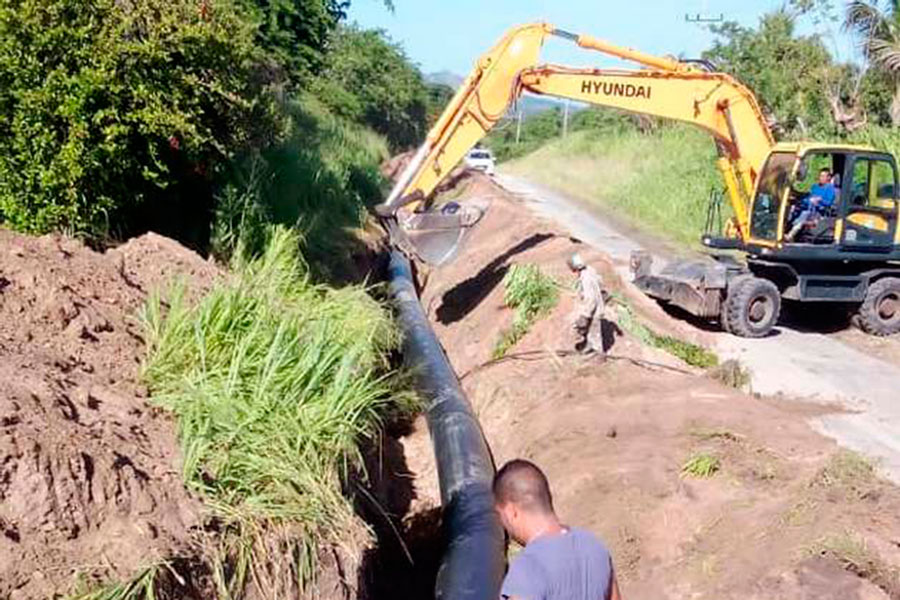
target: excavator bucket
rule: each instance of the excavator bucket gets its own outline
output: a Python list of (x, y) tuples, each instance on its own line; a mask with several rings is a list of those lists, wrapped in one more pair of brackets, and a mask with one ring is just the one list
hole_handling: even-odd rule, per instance
[(390, 235), (392, 243), (408, 254), (425, 263), (434, 266), (439, 266), (452, 260), (464, 242), (465, 237), (483, 216), (484, 212), (481, 208), (470, 206), (463, 207), (458, 204), (451, 202), (439, 208), (414, 212), (406, 215), (398, 214), (384, 221)]

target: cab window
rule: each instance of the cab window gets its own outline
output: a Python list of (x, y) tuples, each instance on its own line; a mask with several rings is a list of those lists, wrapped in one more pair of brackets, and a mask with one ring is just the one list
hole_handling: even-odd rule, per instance
[(835, 173), (832, 156), (830, 153), (812, 153), (805, 156), (799, 169), (795, 180), (793, 186), (794, 191), (803, 195), (807, 195), (810, 193), (812, 186), (818, 182), (819, 173), (823, 170), (827, 170), (831, 173)]
[(892, 164), (886, 160), (870, 158), (859, 158), (854, 162), (851, 201), (851, 207), (865, 207), (893, 209), (895, 201), (896, 177)]
[(761, 173), (751, 213), (750, 233), (753, 238), (765, 240), (775, 240), (777, 236), (778, 219), (781, 199), (790, 182), (791, 171), (795, 162), (795, 155), (791, 153), (779, 152), (770, 155), (765, 164)]

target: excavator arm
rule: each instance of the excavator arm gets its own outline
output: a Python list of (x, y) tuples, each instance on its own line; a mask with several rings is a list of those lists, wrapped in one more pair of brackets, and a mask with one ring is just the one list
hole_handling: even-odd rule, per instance
[[(748, 207), (756, 177), (774, 141), (752, 92), (726, 74), (713, 72), (700, 63), (653, 56), (635, 50), (618, 47), (596, 38), (571, 34), (543, 23), (511, 29), (490, 51), (481, 57), (399, 178), (387, 200), (378, 208), (396, 244), (427, 262), (440, 264), (452, 256), (467, 228), (479, 221), (481, 213), (476, 209), (434, 213), (426, 210), (432, 193), (471, 148), (491, 130), (523, 92), (560, 97), (690, 123), (706, 130), (714, 137), (719, 156), (717, 163), (736, 216), (738, 234), (746, 241), (748, 234)], [(638, 70), (602, 69), (572, 69), (555, 65), (537, 66), (540, 48), (548, 35), (567, 38), (582, 47), (635, 62), (646, 68)]]

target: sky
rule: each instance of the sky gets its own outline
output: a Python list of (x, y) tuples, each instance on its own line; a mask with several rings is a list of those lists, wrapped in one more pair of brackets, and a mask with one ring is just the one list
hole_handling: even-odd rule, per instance
[[(591, 35), (654, 54), (696, 57), (711, 44), (714, 38), (707, 25), (686, 21), (685, 15), (732, 20), (748, 26), (756, 26), (761, 15), (781, 7), (786, 0), (441, 0), (393, 0), (395, 9), (392, 14), (381, 0), (353, 0), (349, 12), (349, 20), (367, 28), (381, 28), (404, 47), (408, 55), (426, 73), (447, 71), (466, 76), (479, 55), (488, 50), (507, 29), (514, 25), (546, 20), (562, 30)], [(551, 38), (544, 47), (541, 62), (556, 63), (572, 66), (610, 66), (617, 63), (599, 58), (596, 53), (577, 48), (570, 42)], [(833, 55), (840, 61), (858, 60), (851, 41), (836, 24), (816, 24), (808, 17), (797, 24), (799, 33), (820, 33)]]

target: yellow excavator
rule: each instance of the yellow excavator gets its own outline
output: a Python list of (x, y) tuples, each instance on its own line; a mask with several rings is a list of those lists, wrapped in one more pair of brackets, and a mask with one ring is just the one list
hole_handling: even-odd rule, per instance
[[(720, 235), (705, 234), (701, 242), (710, 249), (744, 251), (747, 260), (740, 262), (726, 251), (711, 255), (709, 260), (675, 261), (653, 274), (649, 256), (640, 253), (631, 260), (636, 283), (646, 294), (703, 318), (717, 319), (725, 330), (744, 337), (768, 336), (778, 319), (783, 301), (839, 303), (853, 310), (861, 329), (878, 336), (900, 332), (900, 231), (897, 226), (900, 191), (895, 157), (870, 147), (808, 142), (776, 143), (753, 92), (728, 74), (716, 71), (709, 62), (655, 56), (539, 23), (513, 28), (479, 60), (396, 182), (385, 203), (376, 208), (395, 245), (417, 259), (437, 266), (453, 257), (467, 231), (478, 223), (483, 213), (476, 206), (434, 205), (434, 191), (464, 157), (504, 116), (525, 91), (689, 123), (705, 129), (713, 137), (718, 155), (716, 164), (734, 214)], [(638, 69), (587, 69), (537, 64), (541, 47), (550, 35), (569, 40), (583, 48), (640, 64)], [(826, 170), (836, 194), (832, 206), (795, 226), (800, 207), (809, 200), (811, 187), (821, 172)]]

